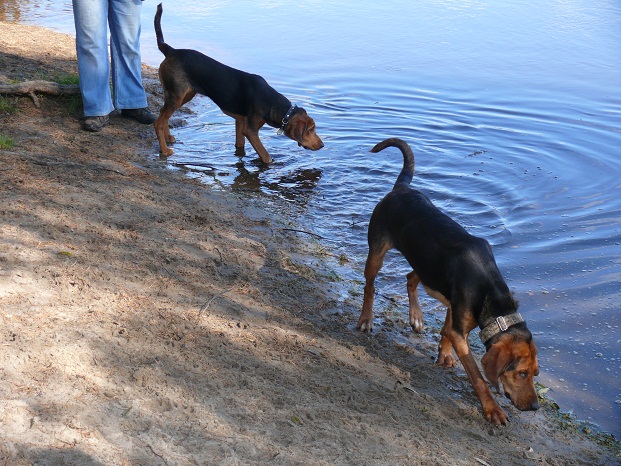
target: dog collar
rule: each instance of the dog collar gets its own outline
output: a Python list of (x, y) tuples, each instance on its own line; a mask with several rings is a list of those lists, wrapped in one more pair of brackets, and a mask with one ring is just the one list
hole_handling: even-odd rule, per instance
[(291, 106), (283, 118), (282, 121), (281, 125), (277, 132), (278, 135), (282, 134), (285, 128), (289, 122), (291, 117), (293, 113), (298, 107), (295, 105), (291, 105)]
[(505, 316), (499, 316), (494, 319), (483, 328), (480, 332), (480, 338), (483, 344), (487, 343), (492, 337), (499, 333), (506, 331), (510, 327), (524, 321), (520, 313), (516, 312)]

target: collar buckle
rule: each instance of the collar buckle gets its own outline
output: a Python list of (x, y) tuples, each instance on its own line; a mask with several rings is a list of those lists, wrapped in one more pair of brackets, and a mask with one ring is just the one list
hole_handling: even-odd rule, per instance
[(496, 318), (496, 322), (501, 332), (502, 332), (506, 331), (509, 327), (509, 326), (504, 316), (500, 316)]
[(504, 316), (498, 316), (486, 325), (480, 332), (480, 338), (483, 344), (487, 343), (492, 337), (507, 330), (512, 326), (522, 322), (524, 322), (524, 320), (519, 312), (515, 312)]

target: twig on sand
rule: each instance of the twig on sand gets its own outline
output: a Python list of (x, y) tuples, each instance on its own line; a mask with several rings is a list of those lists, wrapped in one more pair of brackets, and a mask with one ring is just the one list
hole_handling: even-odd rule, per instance
[(153, 448), (150, 444), (146, 444), (146, 445), (154, 455), (161, 459), (164, 463), (164, 464), (168, 465), (169, 464), (162, 455), (158, 454)]
[(203, 304), (199, 310), (199, 319), (203, 312), (207, 311), (212, 302), (216, 299), (233, 290), (236, 286), (233, 286), (213, 296), (204, 304)]
[(318, 239), (325, 239), (322, 236), (315, 233), (303, 230), (294, 229), (288, 228), (281, 228), (282, 231), (288, 231), (302, 233), (307, 234), (314, 237)]
[(484, 466), (491, 466), (487, 462), (477, 457), (474, 457), (475, 461), (480, 464)]

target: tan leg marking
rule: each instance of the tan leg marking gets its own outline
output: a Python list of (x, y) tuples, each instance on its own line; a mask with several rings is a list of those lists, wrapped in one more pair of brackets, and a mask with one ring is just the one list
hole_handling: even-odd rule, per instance
[(373, 328), (373, 308), (375, 291), (374, 282), (377, 275), (383, 264), (383, 262), (386, 252), (392, 247), (386, 244), (383, 249), (377, 252), (369, 251), (364, 271), (365, 281), (363, 304), (362, 310), (357, 323), (356, 328), (364, 332), (371, 332)]
[(409, 303), (409, 316), (410, 324), (413, 330), (418, 333), (422, 333), (423, 329), (424, 317), (418, 298), (418, 284), (420, 283), (420, 279), (414, 270), (407, 275), (407, 288)]
[[(477, 397), (481, 403), (484, 415), (487, 421), (496, 425), (506, 425), (508, 421), (508, 417), (504, 410), (497, 403), (490, 391), (487, 383), (484, 379), (471, 352), (468, 341), (468, 335), (471, 329), (476, 327), (476, 323), (467, 331), (465, 335), (455, 331), (452, 324), (452, 311), (449, 309), (445, 323), (441, 332), (444, 339), (444, 336), (450, 341), (466, 372)], [(444, 348), (439, 348), (442, 355), (448, 346), (446, 343)], [(461, 315), (468, 315), (468, 311), (462, 310)]]

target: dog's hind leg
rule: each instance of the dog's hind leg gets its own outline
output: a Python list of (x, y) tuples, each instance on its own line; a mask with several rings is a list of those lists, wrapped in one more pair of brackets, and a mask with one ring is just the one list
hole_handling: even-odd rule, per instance
[(371, 332), (373, 328), (373, 308), (375, 292), (374, 282), (377, 275), (383, 264), (384, 257), (391, 246), (387, 244), (380, 247), (374, 247), (370, 245), (369, 253), (367, 259), (364, 272), (365, 280), (363, 304), (362, 310), (356, 326), (357, 329), (363, 332)]
[(245, 143), (246, 139), (244, 135), (246, 131), (246, 126), (247, 126), (245, 117), (235, 117), (235, 127), (236, 133), (235, 146), (236, 150), (234, 155), (241, 156), (245, 155)]
[(447, 332), (450, 328), (452, 316), (450, 304), (447, 309), (446, 319), (443, 327), (441, 330), (441, 337), (438, 348), (438, 356), (436, 364), (439, 365), (450, 368), (456, 366), (456, 360), (453, 354), (453, 346)]
[(165, 90), (164, 93), (164, 104), (160, 111), (160, 114), (154, 123), (155, 132), (159, 143), (161, 155), (167, 157), (173, 154), (173, 151), (166, 145), (169, 143), (175, 143), (175, 138), (170, 134), (169, 120), (175, 111), (194, 97), (196, 93), (191, 88), (187, 88), (182, 94), (173, 94)]
[(424, 317), (418, 298), (418, 284), (420, 283), (420, 279), (414, 270), (407, 274), (407, 289), (409, 301), (409, 314), (410, 324), (413, 330), (418, 333), (422, 333), (423, 329)]
[(160, 114), (154, 123), (155, 132), (159, 143), (161, 155), (167, 157), (173, 154), (173, 150), (168, 147), (167, 143), (174, 143), (175, 141), (174, 137), (170, 134), (169, 123), (169, 119), (178, 107), (169, 104), (165, 104), (160, 111)]

